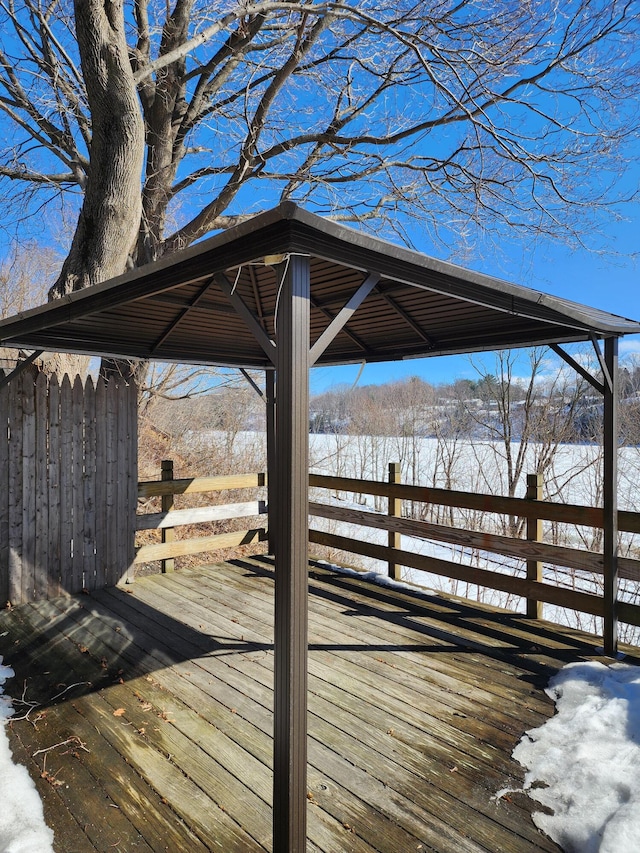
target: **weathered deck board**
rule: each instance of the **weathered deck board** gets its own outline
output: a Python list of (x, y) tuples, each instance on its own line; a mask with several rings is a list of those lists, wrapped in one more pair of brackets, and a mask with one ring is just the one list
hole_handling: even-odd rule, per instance
[[(13, 721), (8, 730), (17, 759), (27, 764), (43, 797), (46, 817), (56, 835), (56, 851), (224, 851), (228, 853), (254, 853), (271, 850), (272, 614), (273, 578), (267, 557), (139, 579), (132, 587), (26, 605), (0, 615), (0, 652), (17, 673), (7, 691), (36, 703), (25, 719)], [(418, 851), (477, 853), (551, 853), (560, 849), (533, 827), (530, 801), (519, 794), (497, 802), (491, 797), (501, 786), (517, 787), (522, 774), (509, 755), (524, 731), (543, 722), (554, 710), (542, 689), (550, 674), (569, 660), (596, 657), (594, 637), (436, 595), (421, 598), (336, 574), (312, 563), (310, 574), (309, 791), (309, 853), (392, 853)]]
[[(440, 706), (439, 720), (432, 717), (434, 728), (442, 729), (444, 720), (449, 712), (445, 707), (447, 700), (453, 701), (453, 708), (462, 704), (451, 690), (451, 685), (435, 696), (429, 696), (427, 692), (416, 693), (406, 686), (406, 674), (419, 686), (424, 674), (425, 667), (420, 666), (421, 673), (414, 666), (414, 672), (406, 671), (392, 662), (383, 663), (380, 654), (389, 654), (379, 651), (378, 645), (367, 651), (354, 637), (354, 647), (358, 651), (349, 651), (351, 644), (345, 645), (343, 636), (337, 631), (331, 637), (333, 644), (331, 648), (350, 659), (346, 666), (338, 659), (330, 660), (328, 653), (316, 648), (312, 635), (311, 675), (310, 689), (311, 695), (311, 712), (317, 711), (311, 722), (311, 734), (321, 741), (336, 744), (340, 751), (350, 756), (350, 760), (372, 774), (372, 756), (376, 758), (383, 768), (381, 781), (384, 781), (384, 775), (394, 764), (398, 764), (394, 772), (407, 771), (411, 766), (411, 756), (394, 745), (393, 751), (402, 755), (390, 757), (388, 730), (394, 721), (388, 717), (381, 723), (384, 727), (382, 736), (376, 739), (377, 731), (370, 726), (372, 706), (368, 701), (365, 705), (357, 698), (374, 689), (380, 689), (380, 677), (397, 684), (393, 694), (397, 704), (399, 716), (395, 717), (395, 725), (401, 724), (406, 701), (414, 700), (412, 704), (419, 708), (429, 704)], [(431, 790), (431, 806), (438, 808), (438, 814), (449, 814), (456, 806), (455, 799), (462, 798), (466, 805), (474, 796), (473, 788), (460, 779), (465, 775), (463, 760), (458, 762), (462, 767), (452, 761), (452, 753), (445, 750), (443, 755), (448, 756), (449, 762), (446, 769), (436, 761), (431, 762), (413, 758), (413, 772), (420, 775), (414, 778), (410, 772), (405, 774), (411, 781), (411, 786), (403, 788), (405, 796), (426, 778), (426, 770), (438, 789), (446, 790), (454, 799), (439, 796)], [(348, 728), (354, 715), (364, 715), (349, 739), (340, 732), (328, 730), (325, 720), (340, 718), (336, 708), (325, 701), (323, 709), (317, 709), (318, 701), (316, 694), (318, 678), (322, 679), (322, 672), (330, 672), (332, 681), (336, 679), (338, 671), (344, 672), (343, 695), (348, 695), (349, 689), (354, 686), (354, 674), (358, 669), (365, 682), (355, 684), (356, 698), (351, 700), (346, 721)], [(210, 607), (227, 607), (234, 599), (238, 605), (248, 609), (252, 616), (252, 627), (256, 628), (257, 607), (262, 603), (257, 600), (248, 608), (246, 598), (243, 604), (239, 600), (240, 590), (230, 590), (221, 586), (217, 590), (212, 576), (191, 578), (189, 583), (200, 596), (206, 596), (209, 588)], [(487, 760), (481, 768), (475, 768), (475, 782), (483, 791), (482, 797), (476, 797), (475, 808), (480, 812), (484, 811), (493, 814), (495, 810), (489, 799), (491, 795), (505, 780), (505, 776), (496, 776), (491, 762), (496, 757), (489, 753)], [(507, 720), (508, 728), (512, 729), (512, 735), (508, 741), (509, 747), (517, 740), (522, 732), (522, 724)], [(477, 835), (481, 836), (483, 828), (481, 815), (474, 815)], [(504, 722), (500, 713), (494, 707), (491, 711), (494, 726), (497, 721)], [(471, 716), (474, 710), (472, 705), (465, 699), (465, 717)], [(197, 605), (191, 604), (192, 615), (197, 619), (206, 618), (197, 612)], [(491, 790), (486, 790), (487, 778), (493, 775), (495, 787)], [(474, 738), (479, 738), (481, 726), (477, 721), (473, 727)], [(490, 823), (487, 828), (493, 843), (496, 839), (494, 826)], [(360, 668), (356, 658), (367, 656), (366, 668)], [(366, 750), (360, 749), (359, 739), (363, 732), (366, 739)], [(457, 766), (456, 774), (462, 769), (461, 774), (451, 781), (451, 766)], [(498, 739), (499, 732), (492, 731), (488, 741), (495, 743)], [(316, 627), (321, 618), (320, 612), (315, 612), (314, 623)], [(521, 817), (512, 827), (513, 832), (522, 825)], [(323, 659), (320, 667), (313, 665), (320, 655)], [(384, 700), (385, 710), (389, 711), (389, 696)], [(327, 637), (328, 628), (324, 626), (323, 639)], [(461, 719), (462, 713), (454, 709), (455, 714)], [(371, 668), (380, 670), (371, 676)], [(268, 629), (269, 619), (262, 626)], [(421, 735), (417, 729), (412, 736)], [(451, 725), (452, 732), (456, 735), (456, 729)], [(339, 725), (344, 726), (345, 722), (341, 720)], [(182, 591), (176, 587), (176, 594)], [(331, 625), (331, 620), (327, 620), (327, 625)], [(370, 751), (375, 748), (378, 754)], [(532, 829), (535, 838), (538, 834)], [(407, 695), (408, 691), (416, 695)], [(355, 760), (360, 755), (360, 762)], [(410, 795), (415, 799), (415, 792)]]
[[(382, 667), (380, 655), (385, 653), (379, 645), (354, 638), (353, 644), (345, 642), (345, 635), (338, 629), (329, 644), (324, 642), (328, 628), (320, 643), (311, 642), (311, 674), (321, 681), (323, 674), (330, 673), (330, 683), (336, 680), (340, 672), (344, 672), (344, 684), (348, 686), (350, 679), (374, 683), (376, 690), (384, 690), (386, 694), (385, 701), (387, 708), (391, 697), (396, 697), (400, 714), (411, 713), (406, 711), (407, 690), (413, 690), (403, 677), (401, 669), (394, 664), (389, 668)], [(238, 595), (222, 588), (216, 589), (203, 578), (198, 580), (200, 596), (205, 594), (208, 587), (211, 592), (211, 602), (206, 607), (229, 608), (229, 601), (238, 600)], [(258, 623), (259, 611), (258, 604), (254, 601), (250, 608), (253, 629), (260, 624), (267, 629), (269, 621)], [(383, 676), (390, 681), (389, 685), (382, 685), (378, 676), (370, 677), (371, 669), (379, 669)], [(419, 692), (414, 694), (415, 706), (425, 708), (425, 696)], [(453, 695), (449, 691), (437, 697), (437, 702), (445, 701)], [(198, 617), (197, 604), (191, 603), (190, 608), (198, 618), (202, 618), (203, 609)], [(368, 715), (369, 702), (359, 709), (365, 715), (364, 724)], [(418, 679), (415, 683), (420, 687), (419, 681), (424, 678), (424, 667), (417, 674)], [(442, 725), (444, 715), (450, 712), (446, 708), (436, 721)], [(452, 729), (454, 738), (459, 733), (458, 721)], [(314, 624), (321, 621), (320, 613), (315, 613)], [(351, 661), (344, 665), (342, 657), (348, 657)], [(262, 675), (267, 684), (268, 670)], [(315, 694), (315, 680), (310, 691)], [(358, 692), (353, 705), (358, 706)], [(257, 640), (261, 642), (262, 636), (257, 634)], [(243, 626), (245, 639), (249, 639)], [(387, 641), (384, 648), (390, 647)], [(414, 643), (414, 650), (418, 648)]]
[[(101, 714), (105, 716), (102, 691), (110, 689), (118, 677), (90, 655), (89, 646), (69, 641), (69, 617), (73, 610), (74, 601), (62, 598), (58, 603), (68, 605), (59, 611), (50, 603), (31, 608), (19, 608), (9, 630), (15, 645), (12, 658), (18, 671), (24, 666), (27, 671), (38, 672), (27, 684), (27, 698), (41, 704), (30, 716), (34, 726), (13, 724), (17, 737), (31, 752), (57, 744), (64, 744), (45, 757), (42, 753), (36, 762), (39, 771), (48, 770), (49, 787), (45, 784), (45, 812), (56, 817), (69, 809), (91, 843), (87, 849), (110, 850), (116, 843), (137, 850), (162, 849), (175, 837), (176, 843), (185, 844), (185, 832), (174, 833), (175, 816), (168, 820), (163, 816), (168, 809), (131, 767), (129, 754), (126, 760), (112, 748), (110, 726), (101, 724)], [(61, 845), (60, 850), (77, 850), (79, 842), (75, 835), (60, 834), (68, 846)], [(69, 701), (54, 705), (49, 698), (66, 691), (60, 698), (69, 697)], [(192, 835), (191, 844), (194, 851), (208, 849)], [(105, 722), (112, 723), (113, 709), (109, 708)], [(77, 783), (78, 766), (83, 773), (82, 784)], [(89, 748), (87, 753), (78, 742), (77, 738)], [(86, 688), (101, 691), (86, 693)], [(127, 815), (126, 824), (119, 815)], [(64, 745), (71, 736), (73, 743)]]

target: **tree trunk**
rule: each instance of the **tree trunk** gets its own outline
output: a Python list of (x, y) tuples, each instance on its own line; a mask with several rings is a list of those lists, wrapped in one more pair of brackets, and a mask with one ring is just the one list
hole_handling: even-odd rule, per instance
[[(176, 146), (176, 136), (180, 128), (183, 115), (187, 108), (186, 93), (186, 60), (184, 56), (157, 72), (154, 83), (147, 83), (142, 100), (146, 131), (146, 148), (147, 154), (142, 202), (142, 213), (137, 252), (137, 266), (156, 260), (163, 239), (167, 208), (173, 183), (184, 152), (183, 144)], [(164, 55), (180, 47), (188, 39), (193, 0), (178, 0), (167, 19), (163, 31), (159, 54)]]
[(49, 293), (50, 298), (56, 298), (120, 274), (124, 271), (139, 228), (141, 212), (141, 176), (145, 143), (143, 121), (126, 42), (122, 0), (75, 0), (76, 32), (92, 121), (92, 136), (89, 168), (83, 204), (70, 251), (59, 276)]

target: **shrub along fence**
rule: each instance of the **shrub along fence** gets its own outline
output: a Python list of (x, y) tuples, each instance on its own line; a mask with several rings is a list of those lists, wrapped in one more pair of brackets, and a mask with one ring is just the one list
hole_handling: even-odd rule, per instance
[(61, 383), (57, 377), (25, 371), (0, 388), (0, 603), (17, 604), (122, 582), (133, 569), (137, 494), (137, 389), (122, 382), (63, 377)]

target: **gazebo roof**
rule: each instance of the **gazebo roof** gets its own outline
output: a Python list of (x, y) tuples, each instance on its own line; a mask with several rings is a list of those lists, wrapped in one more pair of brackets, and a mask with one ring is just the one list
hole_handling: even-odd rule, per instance
[[(146, 359), (259, 368), (272, 367), (270, 345), (277, 332), (279, 281), (288, 257), (299, 254), (311, 256), (311, 345), (346, 306), (350, 318), (324, 350), (319, 346), (317, 364), (377, 361), (584, 340), (640, 332), (640, 323), (459, 267), (363, 234), (310, 213), (288, 202), (170, 257), (0, 322), (0, 343), (9, 346)], [(366, 281), (351, 308), (349, 303)], [(352, 308), (368, 293), (356, 312)]]

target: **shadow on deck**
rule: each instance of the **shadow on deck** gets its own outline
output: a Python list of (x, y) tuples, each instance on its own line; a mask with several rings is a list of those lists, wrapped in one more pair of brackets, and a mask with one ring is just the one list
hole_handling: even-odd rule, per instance
[[(273, 574), (269, 558), (254, 558), (145, 578), (128, 588), (22, 606), (0, 616), (0, 653), (17, 674), (7, 685), (18, 715), (7, 729), (16, 760), (27, 765), (43, 797), (46, 820), (55, 832), (57, 852), (76, 853), (95, 850), (248, 853), (271, 850), (272, 616)], [(313, 562), (310, 567), (309, 853), (408, 853), (412, 851), (529, 853), (560, 850), (532, 825), (530, 800), (518, 794), (495, 802), (491, 796), (502, 787), (518, 788), (523, 774), (509, 755), (524, 731), (542, 723), (554, 710), (543, 690), (550, 676), (567, 661), (597, 657), (595, 637), (434, 594), (421, 597), (336, 574)]]

